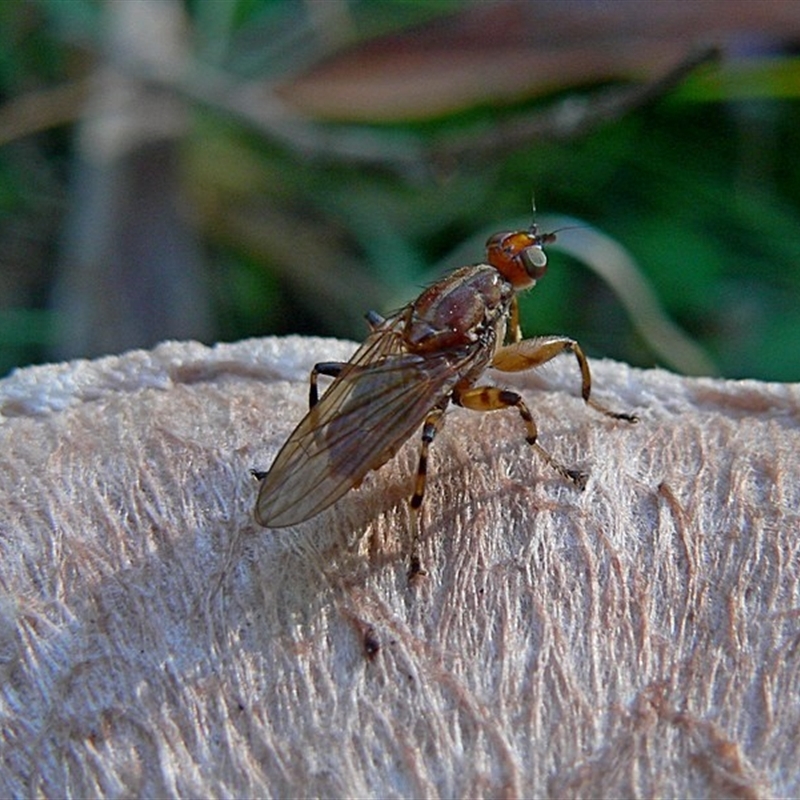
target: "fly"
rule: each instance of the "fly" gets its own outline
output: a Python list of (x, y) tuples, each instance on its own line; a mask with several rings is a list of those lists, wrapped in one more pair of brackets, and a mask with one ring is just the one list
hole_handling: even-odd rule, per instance
[[(286, 441), (267, 473), (252, 470), (260, 482), (254, 517), (261, 526), (272, 528), (292, 526), (317, 515), (362, 481), (366, 474), (387, 462), (421, 425), (422, 431), (420, 453), (413, 494), (410, 499), (412, 538), (409, 577), (424, 574), (418, 554), (420, 512), (425, 491), (429, 448), (442, 424), (449, 403), (479, 411), (516, 408), (525, 426), (526, 441), (550, 467), (582, 490), (588, 475), (562, 465), (539, 445), (536, 422), (522, 396), (515, 391), (479, 382), (488, 367), (507, 373), (533, 369), (568, 351), (576, 357), (581, 375), (581, 395), (586, 404), (607, 417), (636, 423), (634, 414), (614, 412), (591, 397), (591, 377), (587, 358), (576, 340), (559, 335), (522, 339), (516, 294), (531, 288), (546, 273), (547, 259), (542, 246), (555, 242), (556, 233), (540, 233), (534, 223), (528, 230), (493, 234), (486, 243), (486, 263), (462, 267), (430, 286), (416, 300), (387, 318), (368, 312), (369, 335), (349, 361), (316, 363), (310, 374), (309, 411)], [(320, 374), (334, 379), (321, 398), (318, 391)]]

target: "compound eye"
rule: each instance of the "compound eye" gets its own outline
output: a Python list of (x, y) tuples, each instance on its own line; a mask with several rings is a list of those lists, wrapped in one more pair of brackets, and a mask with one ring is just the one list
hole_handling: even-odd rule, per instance
[(533, 245), (526, 248), (521, 251), (518, 256), (524, 266), (527, 273), (533, 280), (538, 280), (545, 274), (547, 266), (547, 258), (541, 247), (537, 245)]

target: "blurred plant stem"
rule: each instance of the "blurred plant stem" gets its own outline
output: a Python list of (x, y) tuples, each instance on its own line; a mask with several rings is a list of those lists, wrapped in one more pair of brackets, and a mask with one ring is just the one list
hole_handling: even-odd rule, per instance
[(179, 64), (184, 53), (185, 21), (176, 4), (146, 0), (134, 3), (115, 0), (104, 7), (107, 36), (104, 64), (97, 68), (76, 133), (75, 157), (72, 172), (70, 211), (66, 227), (68, 232), (53, 289), (53, 308), (58, 313), (59, 332), (51, 354), (56, 358), (97, 355), (153, 345), (166, 338), (214, 338), (204, 255), (181, 192), (182, 181), (178, 150), (188, 122), (184, 101), (176, 94), (148, 86), (121, 71), (132, 54), (147, 52), (151, 58)]

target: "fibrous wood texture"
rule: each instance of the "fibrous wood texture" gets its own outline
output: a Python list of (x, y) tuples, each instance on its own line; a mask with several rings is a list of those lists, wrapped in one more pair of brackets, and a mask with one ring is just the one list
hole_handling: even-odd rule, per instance
[(315, 361), (347, 358), (352, 344), (290, 337), (216, 346), (177, 342), (102, 360), (27, 368), (0, 382), (0, 677), (0, 795), (5, 796), (616, 796), (797, 796), (800, 785), (800, 387), (679, 377), (594, 361), (595, 394), (616, 409), (636, 411), (640, 424), (614, 423), (583, 407), (575, 362), (561, 358), (539, 377), (497, 376), (524, 393), (538, 420), (541, 444), (560, 460), (592, 473), (583, 494), (567, 484), (528, 449), (516, 413), (452, 410), (432, 449), (422, 554), (429, 576), (413, 589), (406, 582), (407, 506), (417, 454), (416, 440), (327, 512), (293, 529), (269, 532), (251, 520), (256, 487), (248, 468), (265, 468), (306, 407), (308, 370)]

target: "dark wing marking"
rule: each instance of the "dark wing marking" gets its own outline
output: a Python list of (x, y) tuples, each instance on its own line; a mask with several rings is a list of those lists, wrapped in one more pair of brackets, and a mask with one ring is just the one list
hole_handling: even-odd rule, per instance
[(471, 364), (479, 346), (421, 356), (407, 352), (395, 319), (370, 335), (316, 405), (299, 424), (282, 448), (261, 485), (255, 511), (257, 521), (266, 527), (285, 527), (308, 519), (331, 505), (373, 469), (377, 469), (390, 458), (420, 425), (429, 411), (449, 393)]

